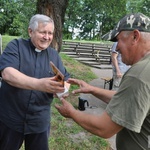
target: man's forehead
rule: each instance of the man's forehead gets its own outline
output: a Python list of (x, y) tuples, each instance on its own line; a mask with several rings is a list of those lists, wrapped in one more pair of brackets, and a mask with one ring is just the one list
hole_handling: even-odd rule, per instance
[(53, 23), (49, 22), (50, 23), (43, 23), (39, 22), (37, 30), (43, 30), (45, 28), (50, 29), (48, 30), (54, 31), (54, 27)]

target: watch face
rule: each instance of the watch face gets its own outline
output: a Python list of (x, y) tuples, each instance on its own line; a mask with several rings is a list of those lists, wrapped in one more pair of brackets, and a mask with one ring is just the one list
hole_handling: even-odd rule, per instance
[(52, 69), (54, 74), (55, 74), (55, 77), (56, 81), (63, 83), (62, 84), (63, 87), (64, 85), (64, 76), (61, 72), (54, 64), (52, 61), (50, 61), (50, 65)]

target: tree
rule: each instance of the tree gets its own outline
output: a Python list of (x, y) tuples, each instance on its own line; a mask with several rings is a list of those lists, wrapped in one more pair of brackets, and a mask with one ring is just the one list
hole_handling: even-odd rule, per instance
[(37, 13), (44, 14), (51, 17), (54, 21), (55, 26), (54, 39), (53, 38), (52, 45), (50, 45), (60, 52), (62, 44), (62, 29), (65, 19), (64, 21), (66, 9), (68, 5), (68, 1), (70, 0), (38, 0), (37, 3)]
[(122, 0), (118, 1), (114, 0), (108, 1), (110, 0), (105, 0), (105, 3), (103, 5), (103, 9), (102, 7), (103, 10), (102, 27), (103, 32), (102, 33), (104, 34), (110, 30), (112, 30), (114, 26), (120, 19), (121, 18), (125, 15), (126, 15), (127, 11), (126, 10), (126, 0)]
[(1, 3), (0, 12), (0, 17), (1, 21), (0, 26), (0, 33), (3, 34), (7, 32), (8, 34), (8, 30), (11, 24), (12, 23), (15, 16), (14, 14), (18, 13), (16, 12), (18, 11), (13, 8), (12, 9), (12, 4), (13, 6), (15, 2), (13, 1), (9, 2), (9, 0), (3, 1), (1, 0), (0, 5)]
[[(65, 17), (68, 18), (65, 22), (65, 27), (64, 25), (65, 31), (65, 33), (69, 34), (69, 38), (71, 34), (73, 37), (75, 33), (72, 33), (75, 32), (79, 32), (78, 35), (80, 38), (78, 39), (86, 39), (91, 40), (95, 39), (96, 40), (100, 40), (101, 35), (102, 35), (112, 29), (113, 27), (118, 21), (122, 16), (126, 14), (126, 0), (119, 0), (121, 1), (111, 0), (100, 1), (94, 0), (69, 0), (69, 4), (67, 9)], [(72, 30), (70, 31), (72, 31), (71, 33), (68, 31), (67, 33), (67, 28), (68, 30), (71, 28)], [(78, 30), (73, 30), (76, 28)]]
[(10, 35), (27, 35), (27, 23), (29, 22), (29, 18), (35, 13), (35, 6), (36, 0), (4, 0), (0, 0), (0, 33), (2, 34), (6, 34), (6, 33)]
[(112, 0), (99, 1), (95, 0), (0, 0), (0, 33), (2, 34), (17, 35), (27, 37), (27, 29), (30, 17), (36, 13), (45, 14), (53, 18), (55, 24), (55, 28), (54, 39), (52, 43), (52, 47), (53, 47), (59, 51), (61, 51), (62, 39), (73, 39), (96, 40), (100, 40), (100, 36), (111, 30), (114, 26), (125, 14), (133, 12), (141, 12), (148, 16), (150, 15), (150, 0), (118, 0), (120, 1)]
[(69, 0), (68, 6), (66, 10), (65, 16), (65, 20), (63, 28), (63, 38), (66, 39), (73, 39), (75, 35), (75, 31), (76, 33), (75, 29), (78, 28), (79, 28), (80, 24), (80, 20), (81, 18), (79, 14), (81, 13), (82, 9), (82, 1), (80, 0)]
[(145, 15), (150, 16), (150, 0), (143, 0), (139, 5), (140, 12), (144, 13)]

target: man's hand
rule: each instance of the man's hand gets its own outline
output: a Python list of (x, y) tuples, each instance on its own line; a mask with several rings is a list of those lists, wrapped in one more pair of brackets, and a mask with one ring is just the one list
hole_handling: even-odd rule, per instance
[[(45, 78), (37, 79), (39, 80), (34, 83), (36, 87), (35, 91), (37, 88), (37, 90), (49, 93), (54, 93), (52, 94), (59, 93), (63, 93), (65, 89), (62, 85), (62, 83), (60, 82), (55, 81), (55, 77), (50, 77), (52, 78)], [(37, 86), (38, 84), (38, 88)]]
[(74, 94), (81, 93), (90, 93), (92, 88), (92, 86), (82, 80), (75, 79), (71, 78), (69, 78), (67, 82), (71, 84), (78, 85), (80, 88), (76, 90), (75, 89), (72, 93)]
[(41, 79), (30, 77), (11, 67), (8, 67), (6, 68), (1, 72), (3, 80), (9, 84), (15, 87), (23, 89), (36, 90), (45, 92), (50, 93), (60, 93), (64, 92), (65, 88), (61, 86), (63, 85), (62, 84), (61, 82), (57, 82), (55, 79), (55, 77), (49, 78), (41, 78)]
[(72, 114), (73, 113), (77, 110), (67, 101), (63, 98), (61, 98), (62, 105), (61, 106), (57, 104), (55, 104), (55, 107), (61, 115), (67, 118), (71, 118)]
[(101, 115), (94, 115), (89, 113), (85, 113), (82, 111), (77, 110), (68, 102), (65, 99), (61, 98), (62, 105), (61, 106), (57, 104), (56, 103), (55, 107), (61, 115), (67, 118), (72, 118), (77, 124), (81, 126), (88, 131), (94, 134), (104, 138), (109, 138), (120, 131), (123, 127), (119, 125), (112, 121), (109, 115), (104, 111), (105, 112)]

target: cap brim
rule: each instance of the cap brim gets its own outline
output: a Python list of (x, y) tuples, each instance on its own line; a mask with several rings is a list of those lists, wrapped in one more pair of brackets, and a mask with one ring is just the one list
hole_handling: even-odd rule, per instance
[(117, 38), (116, 38), (119, 33), (119, 32), (115, 30), (111, 30), (111, 31), (102, 36), (102, 40), (111, 41), (116, 42), (117, 40)]

